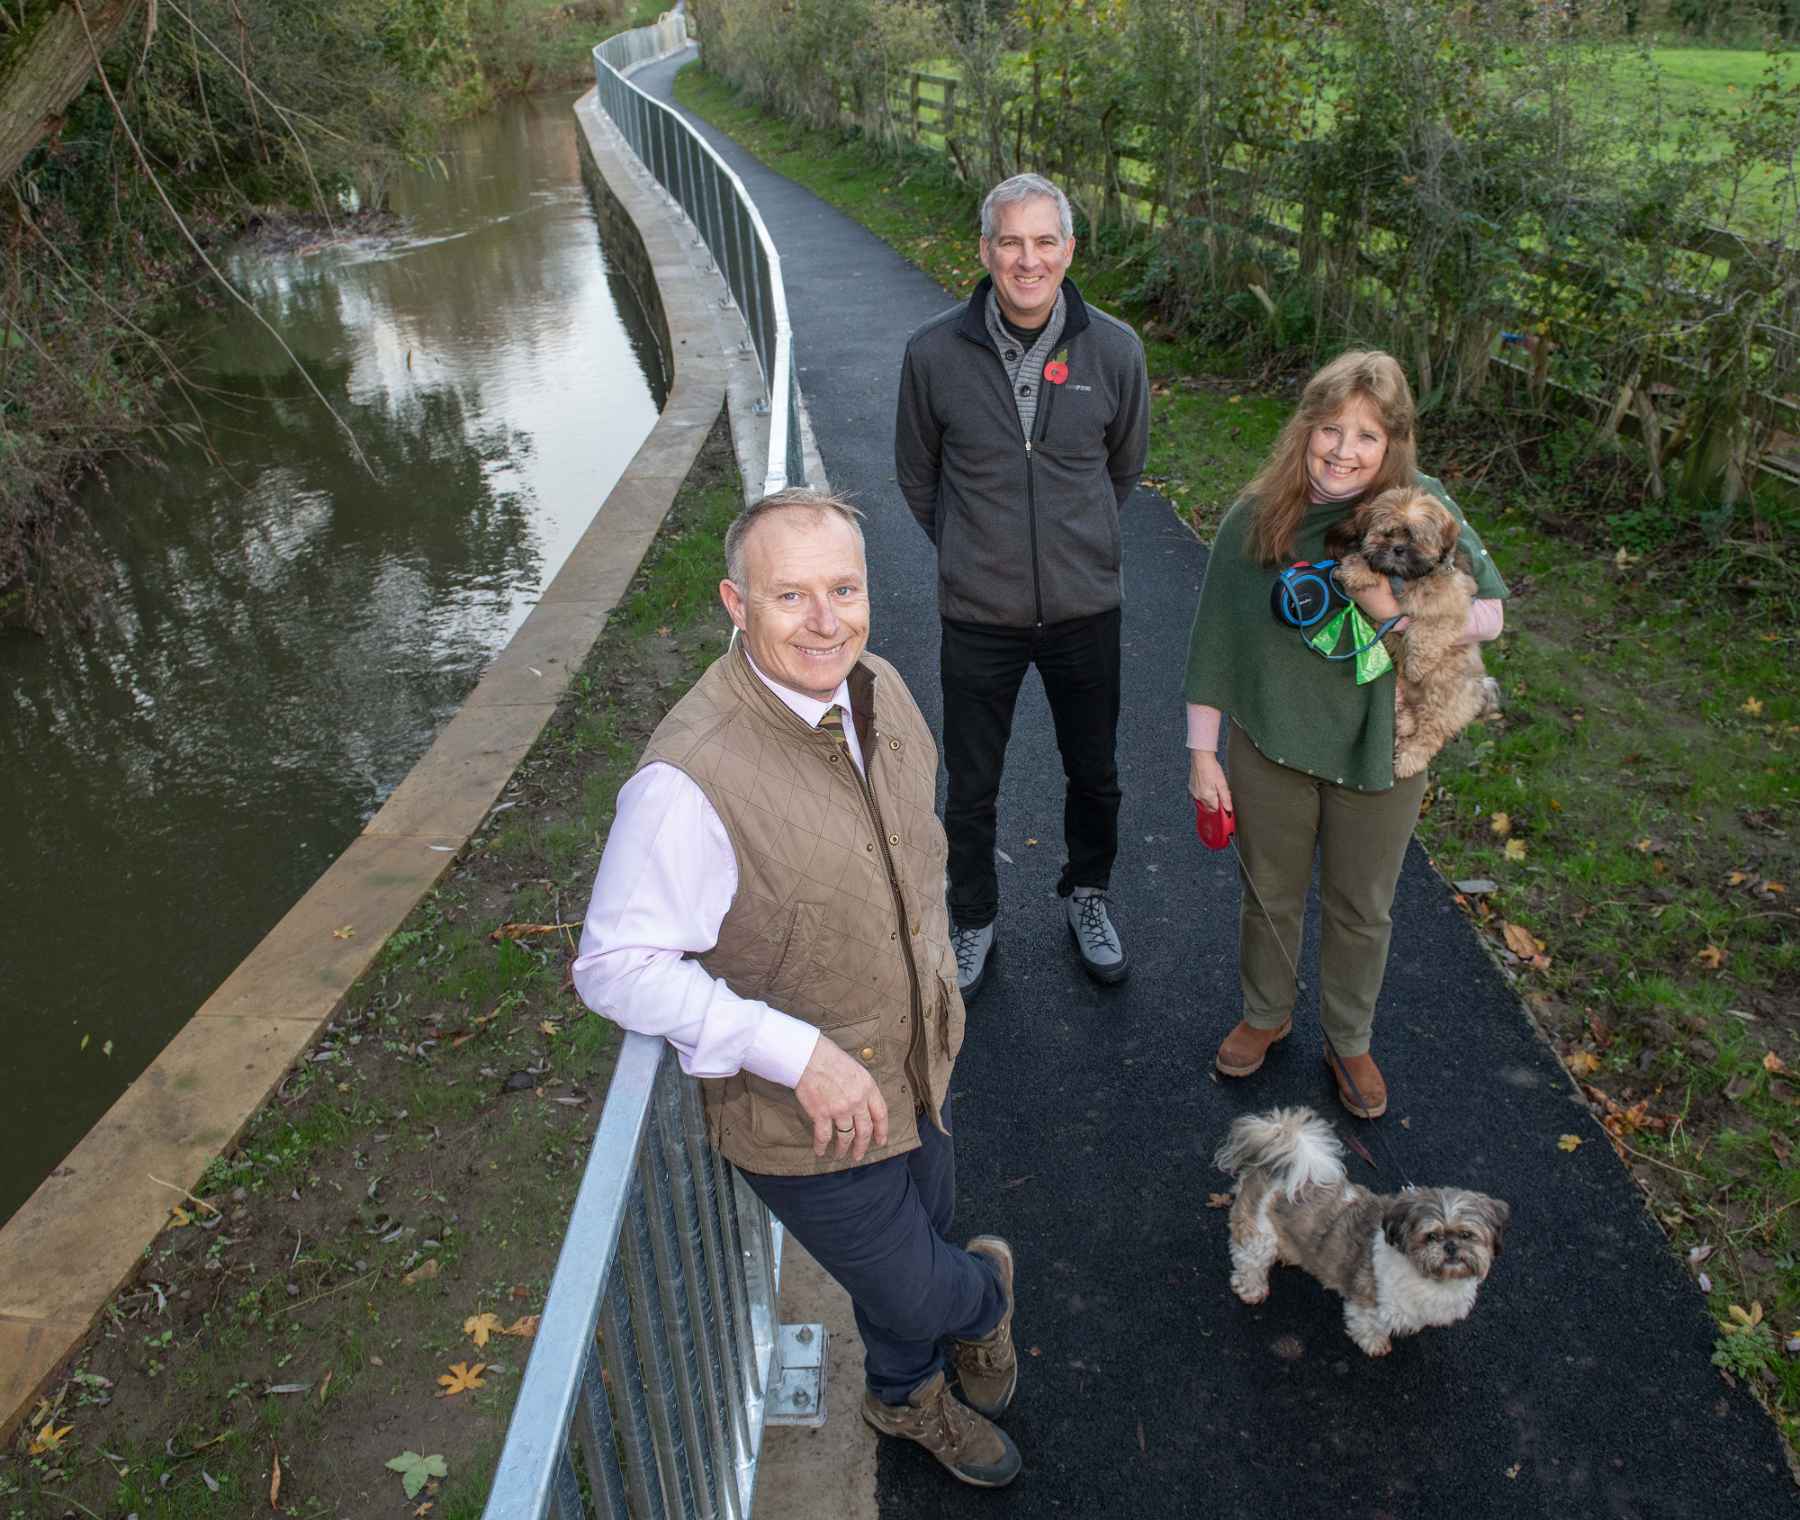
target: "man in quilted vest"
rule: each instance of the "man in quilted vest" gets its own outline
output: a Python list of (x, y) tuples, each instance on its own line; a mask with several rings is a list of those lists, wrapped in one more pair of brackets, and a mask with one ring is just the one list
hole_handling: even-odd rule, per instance
[[(710, 1138), (792, 1234), (849, 1293), (866, 1350), (864, 1417), (876, 1430), (919, 1442), (961, 1481), (984, 1487), (1009, 1483), (1021, 1466), (1014, 1443), (991, 1422), (1010, 1404), (1018, 1376), (1012, 1336), (1013, 1253), (997, 1236), (950, 1243), (955, 1178), (948, 1086), (964, 1023), (945, 903), (945, 835), (934, 811), (937, 756), (930, 731), (896, 670), (865, 652), (870, 612), (862, 534), (853, 507), (821, 493), (788, 490), (749, 506), (728, 530), (721, 598), (740, 635), (661, 722), (620, 796), (585, 923), (573, 981), (586, 1004), (626, 1028), (666, 1038), (702, 1086)], [(942, 1344), (948, 1341), (963, 1400), (949, 1393)]]

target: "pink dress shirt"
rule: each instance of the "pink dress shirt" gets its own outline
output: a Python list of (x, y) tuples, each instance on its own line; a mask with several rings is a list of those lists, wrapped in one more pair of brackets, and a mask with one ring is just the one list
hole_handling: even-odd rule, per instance
[[(575, 988), (586, 1005), (631, 1031), (667, 1038), (685, 1070), (698, 1077), (725, 1077), (745, 1070), (786, 1087), (796, 1086), (814, 1050), (817, 1028), (757, 1000), (741, 998), (692, 958), (712, 948), (739, 884), (735, 858), (724, 825), (698, 785), (677, 767), (655, 762), (638, 772), (620, 789), (616, 813), (600, 862), (572, 975)], [(813, 728), (833, 705), (850, 710), (847, 683), (841, 683), (832, 702), (818, 701), (773, 682), (750, 662), (755, 674), (799, 717)], [(846, 720), (842, 729), (852, 759), (860, 772), (864, 764), (853, 722)]]

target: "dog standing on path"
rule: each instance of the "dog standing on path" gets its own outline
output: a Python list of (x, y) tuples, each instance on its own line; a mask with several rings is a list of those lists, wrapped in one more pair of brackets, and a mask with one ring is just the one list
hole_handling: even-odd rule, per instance
[(1298, 1266), (1344, 1298), (1346, 1332), (1368, 1356), (1386, 1356), (1394, 1336), (1460, 1321), (1472, 1311), (1478, 1290), (1499, 1253), (1511, 1212), (1507, 1203), (1472, 1191), (1450, 1188), (1413, 1189), (1381, 1196), (1347, 1180), (1342, 1145), (1331, 1127), (1310, 1109), (1298, 1106), (1238, 1118), (1215, 1156), (1215, 1164), (1238, 1179), (1230, 1222), (1233, 1291), (1246, 1304), (1259, 1304), (1268, 1297), (1270, 1268), (1277, 1263)]

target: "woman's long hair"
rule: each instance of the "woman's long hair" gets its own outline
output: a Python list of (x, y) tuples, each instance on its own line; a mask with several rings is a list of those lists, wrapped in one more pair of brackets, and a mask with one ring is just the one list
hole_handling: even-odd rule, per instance
[(1351, 350), (1326, 365), (1308, 381), (1296, 411), (1285, 424), (1263, 466), (1245, 490), (1255, 502), (1250, 544), (1255, 558), (1264, 565), (1279, 565), (1291, 557), (1295, 535), (1311, 501), (1311, 484), (1307, 469), (1307, 447), (1312, 431), (1341, 413), (1354, 400), (1365, 400), (1372, 405), (1388, 437), (1387, 451), (1378, 475), (1362, 496), (1371, 497), (1397, 485), (1412, 485), (1416, 477), (1415, 404), (1402, 366), (1386, 352)]

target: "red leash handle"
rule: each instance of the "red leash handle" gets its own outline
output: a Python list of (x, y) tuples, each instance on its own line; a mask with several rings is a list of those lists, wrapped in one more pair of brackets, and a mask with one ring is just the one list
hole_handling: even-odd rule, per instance
[(1235, 813), (1222, 808), (1209, 808), (1195, 798), (1196, 830), (1199, 838), (1208, 848), (1216, 851), (1226, 848), (1235, 832)]

